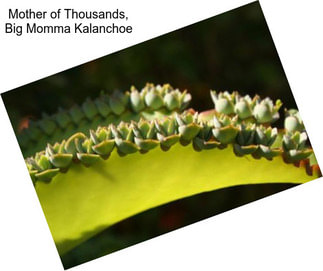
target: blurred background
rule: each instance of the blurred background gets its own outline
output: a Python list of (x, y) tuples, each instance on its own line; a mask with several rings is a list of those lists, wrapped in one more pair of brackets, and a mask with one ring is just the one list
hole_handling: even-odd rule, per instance
[[(75, 103), (80, 103), (87, 97), (97, 97), (102, 89), (110, 93), (116, 89), (127, 91), (132, 84), (141, 89), (148, 81), (157, 84), (169, 83), (176, 88), (189, 90), (193, 98), (190, 106), (199, 111), (211, 109), (212, 105), (209, 95), (210, 89), (231, 91), (236, 90), (243, 94), (258, 94), (262, 97), (270, 96), (273, 100), (280, 98), (286, 108), (297, 108), (258, 1), (250, 4), (123, 50), (54, 75), (2, 94), (13, 128), (17, 131), (19, 125), (25, 118), (38, 119), (43, 111), (49, 114), (55, 113), (59, 104), (63, 108), (69, 108)], [(288, 188), (293, 185), (273, 184), (235, 187), (202, 194), (168, 204), (142, 213), (117, 224), (81, 245), (62, 257), (63, 264), (67, 268), (81, 263), (200, 220)]]
[(148, 81), (157, 84), (169, 83), (173, 86), (182, 89), (188, 89), (193, 97), (191, 106), (197, 110), (211, 109), (212, 105), (208, 90), (213, 89), (221, 91), (228, 90), (237, 90), (243, 94), (248, 93), (252, 95), (257, 93), (263, 97), (269, 96), (273, 99), (280, 98), (288, 108), (295, 107), (295, 103), (269, 31), (259, 4), (256, 2), (203, 21), (115, 53), (48, 77), (2, 94), (5, 104), (13, 125), (16, 128), (21, 118), (28, 116), (36, 119), (40, 117), (41, 112), (55, 113), (59, 104), (62, 108), (69, 108), (75, 103), (81, 103), (86, 96), (97, 97), (101, 90), (110, 91), (117, 89), (124, 91), (128, 90), (132, 84), (141, 89)]

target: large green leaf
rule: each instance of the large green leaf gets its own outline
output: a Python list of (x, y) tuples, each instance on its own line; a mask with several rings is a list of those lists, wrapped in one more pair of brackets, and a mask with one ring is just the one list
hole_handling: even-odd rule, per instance
[(239, 157), (234, 154), (231, 145), (222, 150), (218, 149), (205, 150), (200, 152), (194, 151), (191, 145), (184, 147), (177, 143), (169, 151), (165, 152), (157, 148), (146, 154), (135, 153), (121, 158), (115, 150), (108, 160), (95, 163), (92, 167), (88, 168), (81, 164), (73, 164), (67, 173), (60, 173), (48, 183), (37, 181), (35, 187), (57, 247), (61, 255), (106, 228), (122, 220), (148, 209), (179, 199), (204, 192), (237, 185), (267, 183), (303, 183), (314, 179), (318, 176), (316, 170), (312, 176), (307, 174), (304, 167), (297, 167), (292, 164), (286, 164), (280, 155), (271, 161), (262, 158), (258, 160), (249, 155)]

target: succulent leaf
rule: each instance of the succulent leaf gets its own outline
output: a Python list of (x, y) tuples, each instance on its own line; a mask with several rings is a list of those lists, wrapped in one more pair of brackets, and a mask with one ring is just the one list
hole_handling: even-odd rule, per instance
[[(22, 138), (23, 145), (28, 147), (28, 142), (34, 142), (38, 137), (48, 139), (48, 135), (54, 132), (59, 140), (47, 142), (43, 149), (25, 160), (29, 172), (41, 202), (60, 254), (64, 253), (100, 231), (130, 216), (165, 203), (195, 194), (226, 187), (245, 184), (282, 182), (301, 183), (311, 180), (320, 174), (318, 165), (312, 164), (313, 151), (309, 146), (303, 124), (296, 111), (286, 113), (284, 132), (268, 125), (279, 117), (278, 111), (281, 105), (279, 99), (275, 104), (268, 98), (261, 100), (258, 95), (251, 99), (248, 95), (241, 97), (238, 92), (211, 93), (216, 110), (200, 114), (192, 110), (179, 113), (191, 99), (191, 95), (172, 88), (169, 84), (159, 85), (148, 84), (139, 92), (134, 86), (127, 93), (115, 92), (111, 95), (102, 94), (94, 100), (88, 99), (80, 106), (75, 106), (68, 110), (61, 109), (52, 116), (44, 115), (40, 121), (32, 122)], [(179, 160), (185, 167), (178, 166)]]
[(294, 109), (290, 109), (290, 110), (285, 109), (285, 115), (284, 126), (287, 132), (288, 132), (292, 133), (298, 131), (303, 131), (304, 129), (304, 125), (302, 120), (298, 111)]

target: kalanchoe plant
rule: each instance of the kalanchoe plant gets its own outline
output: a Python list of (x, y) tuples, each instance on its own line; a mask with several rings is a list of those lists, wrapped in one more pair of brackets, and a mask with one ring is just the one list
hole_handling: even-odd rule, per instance
[(292, 109), (289, 110), (285, 109), (285, 115), (284, 126), (287, 132), (291, 132), (292, 133), (296, 131), (304, 131), (304, 125), (299, 113), (298, 110)]
[(307, 136), (305, 132), (299, 133), (301, 132), (297, 131), (293, 133), (286, 133), (283, 137), (283, 141), (284, 157), (287, 162), (296, 162), (304, 159), (309, 157), (313, 152), (312, 149), (307, 148), (305, 145), (307, 140)]
[(273, 128), (269, 127), (266, 128), (262, 125), (256, 128), (255, 136), (255, 140), (259, 147), (258, 146), (257, 152), (256, 152), (252, 155), (256, 158), (264, 157), (270, 160), (271, 159), (276, 156), (282, 153), (280, 148), (270, 148), (270, 146), (272, 146), (276, 139), (278, 134), (278, 132), (277, 128)]
[(215, 139), (223, 145), (226, 145), (230, 143), (234, 142), (238, 132), (238, 128), (236, 126), (237, 118), (235, 117), (232, 119), (225, 115), (223, 115), (219, 118), (215, 116), (213, 119), (213, 127), (212, 132)]
[[(199, 193), (237, 185), (268, 183), (303, 183), (318, 177), (320, 173), (318, 166), (309, 159), (314, 156), (297, 111), (288, 111), (285, 121), (285, 129), (280, 130), (270, 124), (278, 118), (281, 105), (279, 99), (275, 104), (268, 98), (261, 100), (258, 95), (251, 99), (248, 95), (242, 97), (238, 92), (210, 93), (215, 105), (215, 110), (199, 113), (192, 110), (183, 111), (192, 97), (185, 91), (181, 92), (167, 84), (160, 86), (148, 84), (140, 91), (133, 87), (126, 93), (115, 92), (111, 95), (103, 94), (94, 100), (88, 99), (81, 105), (76, 105), (68, 110), (59, 109), (57, 113), (51, 116), (43, 115), (42, 119), (31, 123), (29, 128), (22, 132), (19, 140), (26, 158), (26, 164), (42, 206), (59, 252), (62, 255), (99, 232), (131, 216), (160, 205)], [(35, 141), (39, 139), (45, 144), (42, 150), (38, 150), (39, 146)]]
[(217, 95), (216, 91), (211, 91), (211, 97), (215, 105), (215, 110), (216, 108), (217, 112), (224, 114), (229, 115), (234, 113), (235, 102), (238, 94), (235, 92), (234, 91), (231, 95), (229, 92), (221, 92), (218, 94)]
[(116, 127), (113, 125), (111, 125), (111, 129), (115, 139), (115, 143), (117, 148), (118, 154), (121, 156), (125, 156), (125, 155), (137, 152), (140, 148), (135, 144), (134, 139), (134, 137), (133, 126), (123, 122), (122, 122)]
[(97, 154), (101, 156), (101, 158), (106, 160), (110, 155), (114, 147), (115, 143), (115, 141), (112, 135), (111, 126), (107, 127), (98, 127), (96, 131), (90, 130), (90, 137), (93, 143), (92, 150)]
[(266, 99), (260, 101), (256, 99), (256, 104), (253, 110), (253, 115), (259, 124), (260, 123), (270, 123), (275, 121), (279, 118), (279, 114), (278, 112), (282, 104), (280, 100), (277, 100), (275, 104), (268, 98), (264, 98)]
[(267, 98), (261, 100), (259, 96), (257, 95), (252, 98), (248, 95), (244, 96), (240, 96), (239, 92), (232, 92), (231, 95), (228, 91), (216, 93), (218, 92), (211, 90), (211, 98), (214, 103), (216, 112), (221, 114), (230, 115), (237, 115), (240, 120), (249, 120), (252, 122), (254, 121), (249, 118), (253, 118), (256, 123), (261, 124), (267, 123), (271, 123), (275, 121), (279, 118), (279, 110), (282, 105), (281, 101), (277, 100), (274, 105), (271, 99)]
[(110, 95), (103, 93), (95, 99), (88, 98), (80, 105), (75, 105), (69, 109), (65, 109), (59, 108), (57, 113), (50, 115), (44, 113), (41, 119), (37, 121), (30, 121), (28, 129), (24, 129), (18, 136), (18, 140), (24, 154), (28, 156), (45, 148), (47, 143), (53, 144), (72, 135), (77, 132), (81, 132), (88, 135), (89, 129), (94, 129), (98, 126), (113, 124), (117, 125), (121, 121), (139, 121), (140, 117), (148, 120), (158, 118), (178, 112), (182, 112), (187, 106), (192, 96), (185, 91), (182, 92), (177, 89), (172, 88), (169, 84), (159, 85), (147, 84), (140, 92), (133, 86), (126, 92), (115, 91)]
[(242, 156), (254, 153), (257, 149), (258, 147), (255, 143), (254, 145), (256, 129), (256, 125), (248, 123), (249, 124), (240, 124), (238, 127), (239, 130), (237, 136), (236, 141), (237, 141), (234, 145), (234, 151), (237, 156)]
[(45, 151), (46, 156), (48, 157), (53, 166), (59, 168), (63, 170), (68, 168), (71, 163), (73, 158), (73, 154), (69, 153), (66, 152), (65, 147), (66, 142), (63, 140), (61, 144), (56, 143), (53, 147), (49, 144), (48, 144)]
[(180, 135), (180, 141), (184, 146), (189, 144), (197, 135), (201, 129), (201, 128), (197, 121), (198, 119), (198, 114), (196, 113), (193, 115), (189, 113), (185, 113), (181, 115), (175, 114), (175, 118), (178, 126), (178, 131)]
[(135, 144), (140, 148), (140, 153), (145, 153), (153, 149), (159, 145), (159, 142), (157, 138), (157, 132), (155, 128), (155, 124), (153, 121), (149, 122), (142, 119), (139, 123), (133, 122), (132, 123), (134, 135), (135, 135), (134, 140)]
[(178, 126), (177, 122), (175, 118), (165, 118), (163, 119), (158, 121), (156, 120), (154, 121), (156, 130), (156, 138), (159, 140), (161, 149), (165, 151), (169, 150), (171, 146), (172, 146), (178, 142), (180, 138), (180, 135), (178, 131)]
[(252, 117), (252, 114), (253, 110), (256, 100), (256, 98), (253, 99), (253, 101), (249, 95), (247, 95), (243, 97), (238, 97), (234, 107), (234, 112), (237, 114), (240, 119), (246, 119)]

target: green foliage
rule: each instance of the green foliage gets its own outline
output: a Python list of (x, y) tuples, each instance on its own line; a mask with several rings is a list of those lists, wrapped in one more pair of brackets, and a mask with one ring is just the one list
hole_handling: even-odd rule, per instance
[(280, 117), (278, 112), (282, 104), (280, 100), (277, 100), (275, 104), (268, 98), (261, 100), (257, 94), (253, 99), (248, 95), (242, 96), (237, 92), (230, 93), (226, 92), (221, 92), (217, 94), (216, 91), (211, 91), (211, 98), (214, 103), (215, 109), (218, 113), (222, 113), (228, 115), (236, 114), (239, 119), (244, 120), (249, 118), (253, 118), (257, 123), (270, 123), (275, 121)]
[(302, 120), (300, 116), (298, 111), (294, 109), (290, 109), (292, 110), (285, 110), (285, 119), (284, 124), (286, 131), (291, 133), (297, 131), (303, 131), (304, 129), (304, 125)]
[(67, 138), (77, 132), (81, 132), (88, 134), (89, 129), (95, 129), (99, 125), (108, 125), (111, 123), (117, 124), (121, 121), (139, 120), (140, 118), (151, 119), (181, 111), (186, 107), (191, 99), (191, 96), (185, 91), (181, 92), (177, 89), (173, 89), (169, 84), (155, 86), (152, 84), (147, 84), (140, 92), (133, 86), (130, 91), (124, 93), (116, 91), (111, 95), (103, 93), (94, 100), (88, 98), (80, 105), (75, 105), (67, 110), (59, 108), (57, 112), (50, 116), (45, 113), (39, 121), (30, 121), (28, 129), (24, 129), (18, 137), (18, 140), (25, 157), (32, 155), (37, 151), (40, 151), (46, 147), (47, 143), (53, 144)]
[(122, 157), (119, 156), (117, 152), (113, 152), (107, 161), (101, 160), (87, 168), (78, 163), (73, 163), (68, 172), (57, 174), (50, 183), (36, 182), (35, 187), (48, 223), (59, 251), (62, 254), (104, 229), (124, 219), (151, 208), (182, 198), (195, 194), (231, 186), (264, 183), (301, 183), (309, 181), (315, 178), (317, 173), (311, 176), (307, 174), (303, 167), (296, 167), (292, 164), (286, 164), (279, 155), (271, 161), (264, 159), (257, 160), (249, 156), (239, 157), (234, 154), (231, 146), (222, 150), (218, 148), (197, 152), (190, 146), (185, 147), (180, 144), (175, 144), (169, 151), (165, 152), (158, 148), (153, 149), (147, 154), (136, 153)]
[[(68, 112), (61, 110), (55, 115), (57, 125), (66, 126), (71, 118), (81, 120), (81, 111), (89, 120), (104, 112), (110, 123), (105, 127), (106, 119), (96, 129), (90, 129), (87, 133), (79, 131), (53, 144), (48, 143), (46, 149), (25, 160), (59, 252), (63, 254), (104, 229), (138, 213), (172, 201), (200, 193), (238, 185), (269, 183), (303, 183), (318, 177), (321, 172), (315, 162), (312, 149), (307, 145), (307, 137), (302, 125), (290, 125), (290, 121), (285, 121), (286, 129), (280, 130), (269, 125), (279, 117), (278, 111), (281, 106), (279, 99), (275, 104), (268, 98), (261, 100), (258, 95), (252, 99), (248, 96), (241, 97), (238, 93), (217, 93), (211, 90), (211, 96), (215, 106), (215, 110), (199, 113), (190, 110), (179, 113), (187, 104), (190, 99), (189, 93), (176, 91), (168, 85), (162, 87), (149, 84), (140, 92), (133, 88), (124, 95), (109, 97), (110, 101), (99, 106), (87, 99), (79, 111), (75, 108)], [(117, 115), (123, 113), (126, 108), (130, 109), (134, 118), (123, 122)], [(302, 123), (295, 111), (288, 111), (293, 113), (286, 118), (297, 116), (297, 122)], [(111, 119), (110, 111), (116, 116), (115, 120)], [(51, 131), (51, 125), (47, 125), (47, 131)], [(137, 119), (139, 111), (141, 117)]]

